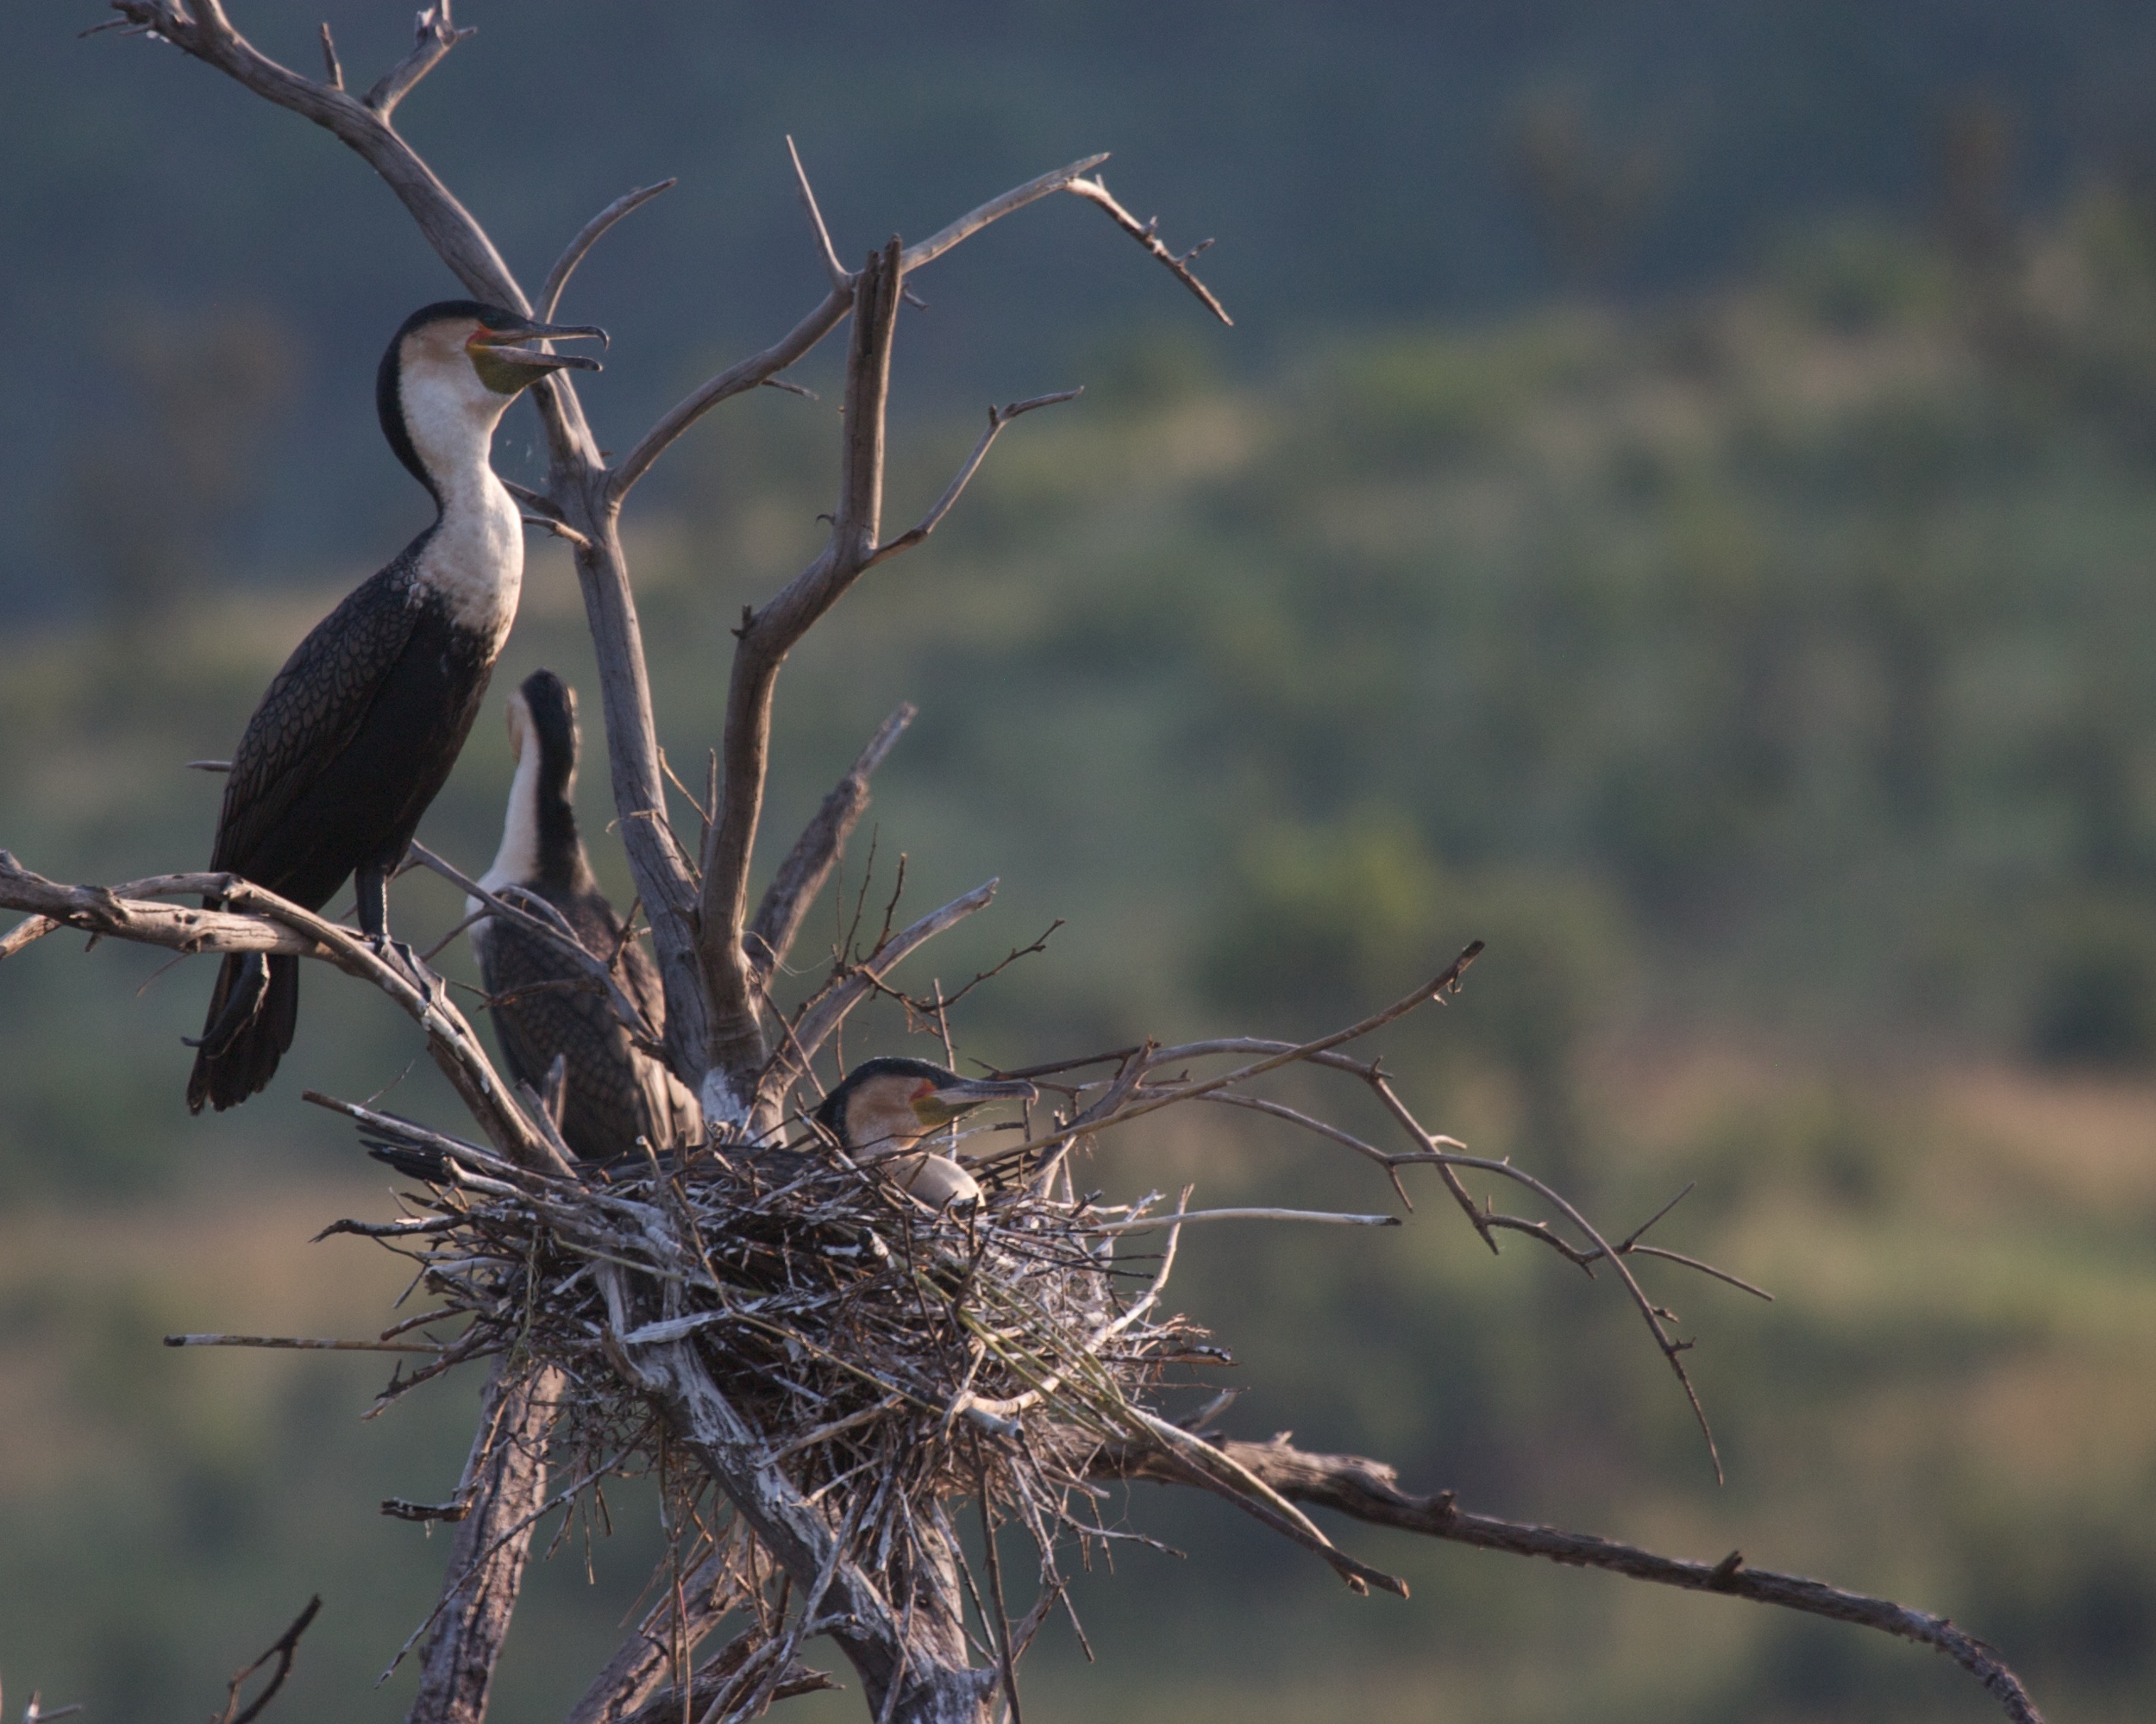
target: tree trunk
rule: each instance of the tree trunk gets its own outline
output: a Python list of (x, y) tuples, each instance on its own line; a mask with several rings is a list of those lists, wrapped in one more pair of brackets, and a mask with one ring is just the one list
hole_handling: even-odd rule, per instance
[(442, 1612), (423, 1654), (420, 1687), (408, 1715), (408, 1724), (479, 1724), (485, 1718), (493, 1671), (511, 1620), (529, 1557), (535, 1514), (548, 1493), (543, 1442), (561, 1384), (558, 1374), (548, 1370), (509, 1387), (498, 1365), (483, 1395), (480, 1418), (467, 1470), (472, 1510), (458, 1525), (448, 1570)]

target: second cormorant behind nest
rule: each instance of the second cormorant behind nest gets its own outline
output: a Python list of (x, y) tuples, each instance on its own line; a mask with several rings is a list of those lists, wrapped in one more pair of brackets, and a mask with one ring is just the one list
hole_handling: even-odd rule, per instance
[[(565, 1062), (561, 1137), (580, 1158), (603, 1163), (636, 1153), (639, 1136), (661, 1151), (701, 1136), (694, 1100), (661, 1063), (636, 1047), (606, 996), (592, 990), (570, 959), (537, 934), (498, 915), (475, 923), (472, 933), (505, 1066), (512, 1076), (541, 1089), (557, 1056)], [(499, 852), (480, 885), (496, 894), (530, 893), (557, 911), (587, 952), (615, 964), (617, 978), (656, 1033), (664, 1031), (663, 994), (655, 968), (600, 890), (580, 838), (572, 799), (580, 746), (573, 691), (549, 669), (530, 675), (508, 699), (509, 731), (517, 762)], [(484, 907), (471, 900), (467, 914)]]

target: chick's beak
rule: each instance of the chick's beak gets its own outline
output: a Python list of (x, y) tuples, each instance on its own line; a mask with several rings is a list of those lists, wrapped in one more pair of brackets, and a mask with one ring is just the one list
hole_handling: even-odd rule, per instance
[(935, 1100), (955, 1116), (995, 1100), (1034, 1100), (1039, 1093), (1031, 1083), (1020, 1080), (978, 1080), (960, 1078), (937, 1089)]
[(583, 355), (548, 353), (520, 344), (541, 340), (597, 339), (605, 346), (611, 344), (605, 331), (597, 326), (567, 326), (530, 321), (502, 329), (483, 329), (472, 338), (473, 345), (491, 356), (536, 372), (571, 368), (597, 372), (603, 368), (597, 360)]

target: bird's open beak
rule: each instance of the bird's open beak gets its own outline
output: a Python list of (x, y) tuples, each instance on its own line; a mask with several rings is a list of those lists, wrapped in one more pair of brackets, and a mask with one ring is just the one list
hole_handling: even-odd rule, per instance
[(605, 345), (611, 345), (606, 331), (596, 326), (570, 326), (543, 323), (534, 321), (498, 329), (485, 328), (473, 336), (473, 343), (492, 357), (536, 372), (573, 368), (596, 372), (603, 369), (598, 360), (583, 355), (548, 353), (520, 344), (542, 340), (598, 339)]

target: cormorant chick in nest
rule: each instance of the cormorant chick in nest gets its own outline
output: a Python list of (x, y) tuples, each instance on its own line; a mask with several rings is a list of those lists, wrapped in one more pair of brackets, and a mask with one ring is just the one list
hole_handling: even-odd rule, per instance
[(816, 1112), (815, 1119), (857, 1163), (875, 1165), (907, 1192), (937, 1209), (979, 1201), (980, 1188), (971, 1174), (952, 1159), (920, 1148), (926, 1139), (971, 1110), (995, 1099), (1035, 1100), (1038, 1093), (1030, 1081), (968, 1079), (932, 1063), (914, 1058), (887, 1056), (869, 1060), (855, 1067)]

